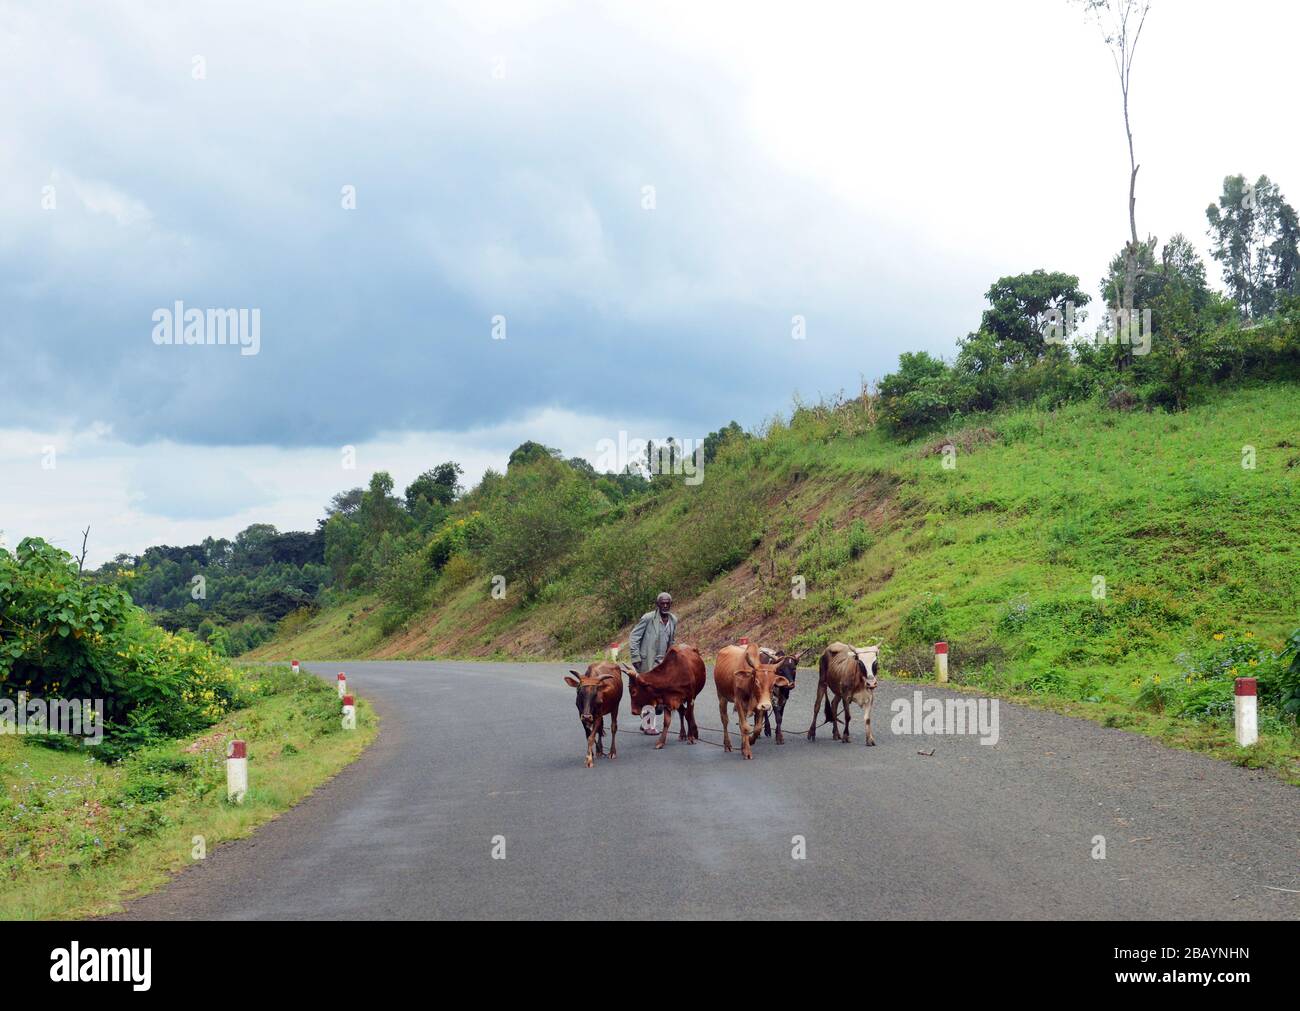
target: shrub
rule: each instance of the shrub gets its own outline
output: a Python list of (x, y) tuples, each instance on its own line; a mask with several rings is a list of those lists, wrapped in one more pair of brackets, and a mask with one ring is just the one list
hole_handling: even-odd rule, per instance
[(941, 598), (933, 594), (926, 594), (925, 598), (908, 611), (900, 626), (899, 633), (900, 641), (906, 644), (931, 643), (943, 640), (945, 635), (946, 609)]
[(243, 702), (235, 672), (215, 653), (189, 633), (172, 634), (150, 623), (146, 615), (116, 586), (90, 583), (77, 572), (70, 555), (36, 539), (27, 538), (14, 555), (0, 549), (0, 689), (11, 693), (21, 689), (41, 698), (103, 699), (106, 734), (119, 750), (196, 731), (216, 721)]

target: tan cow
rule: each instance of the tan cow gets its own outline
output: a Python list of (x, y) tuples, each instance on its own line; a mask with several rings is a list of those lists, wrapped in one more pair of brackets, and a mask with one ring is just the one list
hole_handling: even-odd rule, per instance
[(593, 746), (596, 755), (603, 752), (602, 744), (604, 716), (608, 713), (611, 723), (611, 738), (609, 759), (616, 759), (617, 715), (623, 692), (621, 672), (618, 664), (606, 661), (589, 665), (585, 673), (581, 675), (574, 669), (564, 679), (566, 684), (576, 689), (576, 704), (587, 742), (585, 764), (587, 768), (593, 767)]
[[(807, 733), (807, 740), (815, 740), (818, 712), (825, 698), (826, 721), (832, 723), (834, 739), (849, 743), (850, 702), (856, 702), (864, 708), (865, 746), (875, 746), (871, 722), (871, 716), (877, 682), (879, 645), (857, 648), (836, 641), (828, 646), (819, 661), (819, 681), (813, 711), (812, 723)], [(844, 711), (844, 731), (842, 737), (838, 726), (837, 709), (842, 702)]]
[[(729, 731), (729, 705), (734, 706), (740, 727), (742, 756), (746, 759), (752, 759), (752, 744), (756, 742), (761, 732), (757, 718), (771, 710), (773, 691), (789, 686), (782, 664), (760, 662), (758, 647), (733, 645), (720, 650), (715, 662), (714, 678), (724, 736), (723, 745), (727, 752), (733, 751)], [(792, 656), (783, 659), (783, 663), (792, 669), (797, 661)], [(746, 723), (752, 716), (754, 720), (752, 731)]]

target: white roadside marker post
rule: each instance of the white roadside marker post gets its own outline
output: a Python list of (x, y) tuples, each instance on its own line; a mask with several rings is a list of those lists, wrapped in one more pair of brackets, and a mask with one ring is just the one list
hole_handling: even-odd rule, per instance
[(300, 666), (299, 661), (295, 659), (291, 661), (291, 669), (294, 674), (300, 673)]
[(345, 695), (342, 700), (342, 729), (347, 730), (356, 730), (356, 714), (353, 695)]
[(1252, 677), (1236, 678), (1234, 688), (1235, 732), (1237, 746), (1247, 747), (1256, 744), (1258, 739), (1257, 724), (1257, 679)]
[(241, 804), (248, 789), (248, 775), (246, 741), (235, 739), (229, 743), (226, 763), (228, 796), (228, 800), (233, 803)]
[(347, 695), (347, 686), (345, 672), (340, 672), (337, 676), (337, 686), (338, 694), (341, 699)]
[(609, 644), (608, 650), (609, 648), (610, 659), (612, 662), (616, 662), (621, 644), (617, 642)]
[(937, 682), (941, 684), (948, 683), (948, 642), (941, 641), (936, 643), (934, 647), (935, 657), (935, 670)]

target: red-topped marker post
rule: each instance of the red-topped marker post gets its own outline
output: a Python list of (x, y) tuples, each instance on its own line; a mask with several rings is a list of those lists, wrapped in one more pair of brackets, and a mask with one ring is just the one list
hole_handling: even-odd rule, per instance
[(345, 672), (339, 672), (337, 676), (337, 689), (340, 699), (344, 698), (347, 694), (347, 684)]
[(353, 695), (345, 695), (342, 700), (342, 729), (347, 730), (356, 730), (356, 713)]
[(246, 741), (236, 739), (231, 741), (228, 747), (226, 763), (228, 794), (228, 800), (232, 803), (241, 804), (248, 789), (248, 774)]
[(935, 660), (935, 670), (937, 682), (942, 684), (948, 682), (948, 642), (941, 641), (934, 644)]
[(1236, 743), (1243, 747), (1254, 745), (1258, 741), (1257, 724), (1257, 680), (1252, 677), (1244, 677), (1235, 679), (1234, 694), (1235, 726)]

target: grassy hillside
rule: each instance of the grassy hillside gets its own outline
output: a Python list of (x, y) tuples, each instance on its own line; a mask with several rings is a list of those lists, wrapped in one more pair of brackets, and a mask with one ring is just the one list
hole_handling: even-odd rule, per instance
[[(1202, 724), (1222, 727), (1229, 662), (1247, 665), (1258, 643), (1276, 650), (1300, 619), (1300, 386), (1282, 383), (1235, 389), (1181, 414), (1116, 410), (1093, 403), (986, 416), (974, 425), (913, 443), (898, 443), (877, 429), (868, 399), (802, 409), (758, 438), (728, 447), (695, 488), (680, 482), (636, 504), (611, 528), (597, 531), (531, 600), (492, 598), (488, 573), (456, 586), (440, 583), (432, 607), (392, 634), (382, 635), (377, 600), (361, 597), (327, 609), (258, 650), (257, 657), (490, 657), (583, 659), (613, 640), (626, 641), (627, 617), (613, 614), (607, 600), (643, 574), (645, 610), (660, 587), (674, 592), (683, 638), (709, 653), (739, 637), (818, 648), (833, 639), (884, 638), (894, 676), (927, 672), (932, 640), (948, 639), (957, 680), (1012, 696), (1029, 696), (1106, 713), (1113, 723), (1195, 712)], [(593, 584), (592, 569), (605, 559), (611, 594)], [(677, 572), (688, 585), (658, 585), (656, 573)], [(807, 584), (803, 599), (791, 591), (797, 576)], [(1199, 708), (1183, 696), (1204, 693)], [(1242, 466), (1253, 446), (1254, 468)]]

